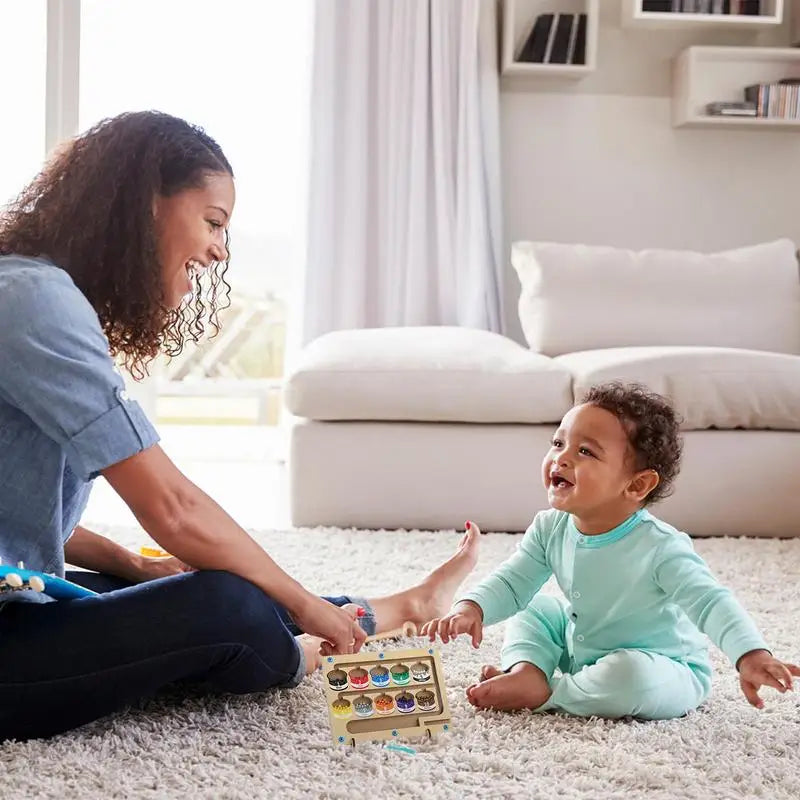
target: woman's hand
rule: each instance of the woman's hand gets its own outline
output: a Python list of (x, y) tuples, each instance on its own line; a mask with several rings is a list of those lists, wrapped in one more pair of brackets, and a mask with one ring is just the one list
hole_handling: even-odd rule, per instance
[(297, 626), (306, 633), (323, 639), (322, 654), (344, 654), (357, 653), (363, 644), (367, 635), (357, 621), (357, 607), (350, 604), (346, 609), (338, 607), (313, 595), (308, 595), (297, 609), (290, 609), (290, 613)]
[(435, 618), (424, 624), (419, 634), (423, 636), (427, 635), (432, 643), (438, 634), (443, 643), (447, 643), (463, 633), (469, 634), (472, 640), (473, 647), (478, 648), (482, 640), (483, 615), (481, 609), (477, 604), (470, 601), (461, 601), (454, 606), (450, 613), (441, 619)]
[(122, 578), (133, 583), (138, 583), (193, 570), (193, 569), (175, 557), (149, 558), (137, 554), (101, 535), (92, 532), (78, 525), (64, 547), (65, 562), (78, 567)]
[(132, 577), (135, 582), (143, 582), (178, 574), (194, 571), (194, 568), (186, 564), (174, 556), (166, 557), (158, 557), (154, 558), (139, 556), (135, 571)]
[(763, 708), (764, 704), (757, 690), (762, 686), (769, 686), (783, 693), (793, 688), (792, 676), (800, 677), (800, 668), (793, 664), (782, 662), (775, 658), (767, 650), (755, 650), (747, 653), (739, 659), (737, 666), (739, 672), (740, 684), (743, 693), (750, 704), (757, 708)]

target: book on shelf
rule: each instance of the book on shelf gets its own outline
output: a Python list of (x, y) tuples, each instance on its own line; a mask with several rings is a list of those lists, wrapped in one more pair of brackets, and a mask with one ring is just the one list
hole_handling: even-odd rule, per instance
[(554, 19), (554, 14), (550, 13), (546, 14), (540, 14), (535, 20), (530, 33), (519, 53), (517, 60), (521, 62), (543, 62), (546, 50), (551, 27)]
[(580, 27), (578, 19), (576, 15), (572, 20), (567, 47), (566, 59), (565, 63), (571, 64), (575, 63), (575, 54), (579, 29)]
[(544, 13), (537, 16), (528, 37), (520, 49), (517, 61), (527, 63), (576, 64), (585, 64), (587, 20), (587, 14), (553, 13)]
[(587, 31), (588, 19), (586, 13), (581, 13), (577, 15), (577, 25), (575, 45), (571, 63), (576, 64), (586, 64), (586, 51)]
[(760, 0), (740, 0), (740, 14), (758, 16), (761, 14), (761, 5)]
[(549, 63), (567, 64), (568, 60), (568, 53), (572, 27), (575, 22), (575, 14), (559, 14), (550, 54)]
[(755, 16), (761, 15), (761, 0), (642, 0), (642, 11), (646, 13), (685, 13), (707, 15), (714, 15)]

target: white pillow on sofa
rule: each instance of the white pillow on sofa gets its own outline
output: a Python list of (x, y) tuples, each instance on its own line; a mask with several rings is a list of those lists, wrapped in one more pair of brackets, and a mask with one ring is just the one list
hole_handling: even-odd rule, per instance
[(800, 356), (743, 349), (690, 346), (686, 347), (640, 347), (593, 350), (566, 354), (556, 358), (555, 362), (567, 368), (573, 376), (574, 395), (577, 402), (594, 385), (614, 381), (644, 384), (650, 389), (668, 397), (683, 421), (683, 430), (724, 429), (745, 429), (800, 430)]
[(696, 345), (740, 348), (797, 354), (800, 350), (800, 282), (795, 244), (786, 238), (772, 242), (708, 255), (690, 251), (654, 250), (634, 251), (610, 247), (522, 241), (512, 244), (512, 262), (522, 284), (518, 313), (529, 348), (549, 356), (584, 350), (634, 346)]

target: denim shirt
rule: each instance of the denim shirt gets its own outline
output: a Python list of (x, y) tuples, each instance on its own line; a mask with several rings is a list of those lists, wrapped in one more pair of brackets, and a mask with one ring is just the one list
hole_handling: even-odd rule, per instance
[[(27, 568), (64, 576), (64, 546), (85, 509), (94, 478), (107, 467), (154, 445), (159, 437), (139, 405), (128, 397), (122, 377), (114, 364), (96, 312), (66, 272), (45, 259), (13, 256), (0, 257), (0, 555), (4, 563), (24, 561)], [(12, 599), (35, 600), (35, 592), (19, 592)]]

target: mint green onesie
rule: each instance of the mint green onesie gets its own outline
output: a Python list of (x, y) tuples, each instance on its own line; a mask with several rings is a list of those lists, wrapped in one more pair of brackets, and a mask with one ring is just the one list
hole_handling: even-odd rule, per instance
[[(514, 554), (477, 587), (457, 598), (478, 603), (486, 626), (510, 618), (500, 661), (505, 670), (522, 661), (537, 665), (551, 682), (552, 697), (536, 711), (558, 710), (580, 716), (624, 717), (666, 719), (681, 716), (704, 701), (711, 690), (711, 669), (704, 632), (735, 665), (743, 653), (767, 647), (759, 631), (728, 588), (721, 585), (694, 550), (689, 537), (641, 509), (611, 531), (596, 536), (582, 536), (568, 513), (552, 510), (538, 513)], [(553, 574), (569, 603), (537, 593)], [(553, 677), (557, 667), (562, 676)]]

